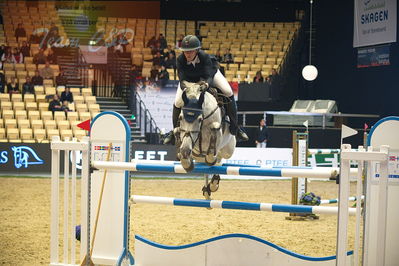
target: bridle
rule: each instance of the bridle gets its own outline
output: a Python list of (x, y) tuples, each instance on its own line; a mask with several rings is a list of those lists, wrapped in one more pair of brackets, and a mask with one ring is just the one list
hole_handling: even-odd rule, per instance
[[(186, 110), (199, 111), (201, 112), (201, 114), (198, 119), (199, 119), (199, 130), (187, 130), (180, 128), (180, 130), (183, 134), (183, 139), (188, 136), (190, 139), (192, 144), (192, 148), (193, 150), (195, 146), (198, 141), (199, 146), (200, 154), (193, 154), (199, 157), (202, 153), (202, 130), (203, 122), (207, 119), (211, 117), (219, 108), (218, 104), (208, 115), (204, 116), (203, 109), (186, 108)], [(197, 134), (197, 138), (195, 139), (193, 138), (193, 134)]]

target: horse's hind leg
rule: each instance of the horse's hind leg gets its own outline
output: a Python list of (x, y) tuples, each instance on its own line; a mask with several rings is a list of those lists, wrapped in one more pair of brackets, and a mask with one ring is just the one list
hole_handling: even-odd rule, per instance
[(209, 186), (211, 192), (216, 192), (218, 190), (219, 186), (220, 179), (220, 175), (216, 174), (212, 177), (211, 181), (208, 186)]

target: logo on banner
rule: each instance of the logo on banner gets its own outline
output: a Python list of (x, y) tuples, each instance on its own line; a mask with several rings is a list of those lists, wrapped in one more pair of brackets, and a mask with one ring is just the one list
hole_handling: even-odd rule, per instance
[(16, 147), (18, 146), (14, 146), (10, 149), (12, 149), (14, 153), (14, 166), (18, 169), (22, 167), (27, 168), (28, 166), (29, 165), (44, 164), (44, 161), (40, 158), (39, 157), (33, 149), (27, 146), (22, 146)]
[[(99, 151), (106, 151), (108, 150), (108, 146), (94, 146), (94, 150)], [(111, 150), (114, 151), (120, 151), (121, 149), (121, 147), (119, 146), (115, 146), (111, 147)]]

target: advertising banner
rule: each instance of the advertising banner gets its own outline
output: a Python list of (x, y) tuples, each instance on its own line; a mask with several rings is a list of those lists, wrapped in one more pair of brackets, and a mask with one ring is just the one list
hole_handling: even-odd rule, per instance
[(390, 45), (385, 45), (381, 46), (371, 47), (362, 48), (358, 48), (357, 64), (357, 68), (372, 67), (377, 66), (390, 65)]
[(144, 80), (137, 82), (136, 87), (136, 91), (146, 106), (157, 125), (163, 132), (167, 132), (173, 129), (172, 121), (172, 117), (173, 107), (178, 81), (171, 80), (163, 84), (156, 82)]
[(86, 63), (91, 64), (107, 64), (107, 51), (108, 51), (107, 47), (103, 46), (102, 46), (80, 45), (80, 49), (82, 53), (82, 54), (85, 59)]
[(358, 47), (369, 46), (378, 44), (396, 42), (397, 24), (397, 0), (354, 0), (355, 9), (354, 10), (354, 29), (353, 46)]

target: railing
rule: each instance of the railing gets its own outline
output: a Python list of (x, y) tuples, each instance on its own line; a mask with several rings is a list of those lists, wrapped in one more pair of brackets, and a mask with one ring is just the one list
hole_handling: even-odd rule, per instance
[(262, 118), (266, 120), (266, 116), (268, 115), (272, 115), (272, 116), (276, 115), (293, 116), (301, 116), (318, 117), (322, 117), (322, 124), (321, 126), (324, 130), (326, 127), (326, 123), (327, 119), (332, 118), (348, 118), (377, 119), (381, 116), (373, 114), (355, 114), (333, 113), (311, 113), (307, 112), (301, 113), (296, 112), (276, 111), (244, 111), (242, 112), (238, 112), (239, 117), (241, 116), (242, 125), (245, 126), (259, 126), (257, 125), (247, 125), (247, 117), (248, 115), (252, 115), (263, 116)]
[(159, 143), (160, 138), (159, 137), (161, 132), (152, 116), (151, 115), (145, 104), (142, 100), (139, 94), (131, 91), (130, 96), (129, 108), (136, 117), (136, 124), (140, 129), (140, 134), (146, 137), (147, 142), (151, 144)]

